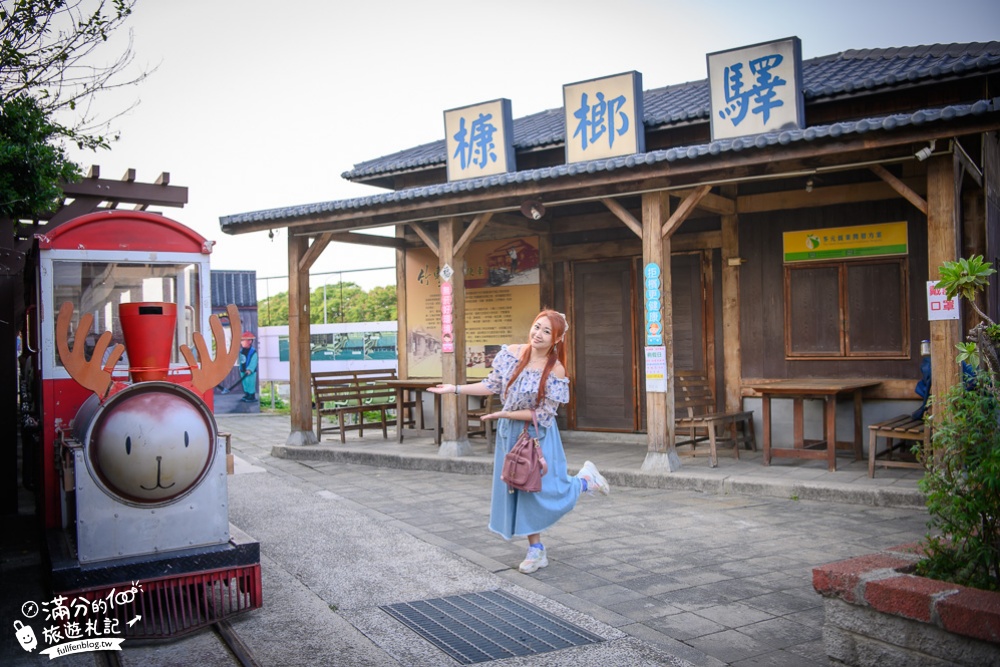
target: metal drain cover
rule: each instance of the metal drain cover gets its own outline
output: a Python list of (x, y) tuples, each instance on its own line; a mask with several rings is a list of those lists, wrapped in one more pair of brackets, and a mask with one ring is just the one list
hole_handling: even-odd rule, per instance
[(525, 601), (500, 590), (489, 591), (382, 606), (380, 608), (422, 636), (461, 664), (470, 664), (518, 656), (532, 655), (577, 646), (601, 642), (602, 638)]

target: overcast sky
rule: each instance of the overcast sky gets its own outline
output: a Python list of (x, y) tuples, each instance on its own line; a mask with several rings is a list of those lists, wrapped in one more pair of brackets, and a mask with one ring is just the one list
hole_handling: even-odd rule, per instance
[[(158, 70), (137, 87), (108, 93), (97, 102), (109, 117), (137, 99), (140, 105), (112, 124), (122, 137), (109, 151), (70, 153), (81, 165), (99, 164), (103, 178), (119, 178), (129, 168), (136, 168), (139, 181), (152, 182), (162, 170), (170, 173), (172, 184), (189, 187), (189, 203), (183, 208), (161, 211), (217, 242), (212, 268), (256, 270), (258, 277), (287, 275), (286, 238), (283, 229), (271, 241), (265, 232), (236, 236), (221, 233), (219, 216), (366, 195), (382, 191), (346, 182), (340, 175), (359, 162), (443, 138), (443, 110), (503, 97), (511, 99), (514, 118), (562, 106), (562, 84), (633, 70), (642, 72), (644, 89), (706, 78), (706, 53), (798, 35), (806, 59), (852, 49), (1000, 40), (1000, 3), (995, 0), (841, 0), (837, 2), (745, 0), (509, 0), (489, 3), (472, 0), (369, 0), (361, 1), (275, 0), (140, 0), (131, 20), (137, 65)], [(319, 272), (393, 266), (392, 251), (332, 243), (312, 271)], [(344, 274), (365, 287), (394, 283), (394, 272)], [(274, 281), (269, 291), (285, 290), (285, 283)]]

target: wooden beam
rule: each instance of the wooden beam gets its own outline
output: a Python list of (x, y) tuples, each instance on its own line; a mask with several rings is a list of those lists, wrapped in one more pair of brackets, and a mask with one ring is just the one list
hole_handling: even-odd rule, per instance
[(635, 219), (626, 209), (613, 199), (609, 198), (602, 198), (600, 201), (622, 222), (637, 236), (641, 239), (643, 232), (642, 223)]
[(501, 227), (523, 233), (534, 235), (542, 235), (551, 231), (550, 225), (547, 222), (530, 220), (519, 214), (501, 213), (494, 213), (490, 221), (490, 227)]
[[(552, 257), (554, 262), (568, 262), (585, 260), (640, 256), (642, 252), (641, 240), (629, 240), (579, 244), (554, 247)], [(721, 231), (704, 232), (675, 234), (671, 241), (671, 251), (677, 253), (694, 251), (705, 249), (721, 248), (723, 244)]]
[[(138, 203), (154, 206), (164, 206), (181, 207), (188, 202), (188, 188), (184, 187), (143, 183), (126, 182), (108, 179), (92, 178), (84, 178), (77, 182), (60, 184), (65, 196), (75, 198), (85, 197), (96, 198), (102, 201)], [(275, 223), (275, 227), (283, 226)]]
[(928, 211), (927, 201), (915, 192), (897, 177), (881, 165), (876, 164), (869, 167), (871, 171), (884, 181), (891, 187), (901, 196), (912, 204), (926, 216)]
[(316, 237), (312, 243), (303, 251), (299, 260), (299, 270), (308, 272), (309, 270), (329, 244), (334, 236), (331, 232)]
[[(743, 214), (817, 207), (839, 204), (891, 199), (900, 195), (886, 183), (878, 181), (864, 183), (816, 188), (811, 192), (800, 189), (752, 195), (739, 196), (737, 199), (736, 214)], [(902, 179), (905, 184), (916, 192), (920, 191), (919, 179)]]
[(957, 139), (953, 141), (954, 149), (965, 172), (970, 175), (981, 189), (983, 186), (983, 176), (982, 171), (975, 163), (961, 145)]
[(453, 253), (457, 257), (463, 257), (468, 246), (478, 235), (489, 222), (493, 214), (488, 212), (477, 215), (469, 226), (461, 236), (455, 245)]
[(381, 236), (356, 232), (344, 232), (332, 233), (330, 242), (339, 243), (365, 245), (392, 248), (397, 249), (406, 247), (405, 240), (398, 238)]
[[(709, 192), (701, 200), (698, 208), (719, 215), (731, 215), (736, 213), (736, 202), (735, 198), (730, 198)], [(672, 191), (671, 195), (681, 198), (687, 197), (693, 190), (686, 190), (680, 190)]]
[(411, 223), (409, 225), (433, 253), (436, 256), (440, 257), (440, 252), (438, 244), (422, 226), (418, 223)]
[(711, 189), (711, 185), (701, 185), (696, 188), (685, 198), (663, 226), (661, 233), (662, 237), (666, 238), (671, 236), (697, 206), (701, 199), (705, 197)]

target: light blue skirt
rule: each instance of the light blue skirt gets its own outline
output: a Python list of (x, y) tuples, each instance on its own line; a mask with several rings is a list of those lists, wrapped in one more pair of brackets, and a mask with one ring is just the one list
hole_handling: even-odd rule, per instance
[[(507, 539), (539, 533), (553, 525), (563, 516), (574, 508), (582, 490), (581, 479), (568, 476), (566, 459), (558, 428), (555, 423), (548, 427), (539, 427), (539, 439), (543, 454), (548, 464), (548, 473), (542, 477), (542, 491), (531, 493), (519, 491), (509, 492), (509, 488), (500, 478), (504, 458), (513, 446), (522, 430), (524, 422), (505, 419), (498, 420), (497, 426), (495, 455), (489, 529)], [(534, 426), (529, 424), (529, 432), (535, 433)]]

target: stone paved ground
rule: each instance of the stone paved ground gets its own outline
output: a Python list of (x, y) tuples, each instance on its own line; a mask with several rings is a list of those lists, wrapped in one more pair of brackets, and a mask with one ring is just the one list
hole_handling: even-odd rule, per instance
[[(244, 434), (234, 433), (234, 447), (241, 456), (277, 475), (349, 503), (363, 513), (477, 565), (496, 576), (590, 616), (647, 643), (699, 665), (828, 665), (822, 643), (823, 601), (811, 588), (811, 567), (919, 539), (925, 533), (925, 511), (767, 497), (699, 493), (695, 491), (614, 487), (611, 497), (584, 497), (575, 510), (543, 536), (549, 555), (550, 566), (529, 577), (515, 571), (526, 547), (523, 540), (508, 542), (487, 531), (489, 476), (384, 468), (335, 462), (272, 459), (269, 441), (282, 437), (280, 425), (270, 436), (261, 424)], [(252, 517), (238, 516), (232, 520), (253, 535)], [(239, 475), (231, 483), (238, 498)]]

